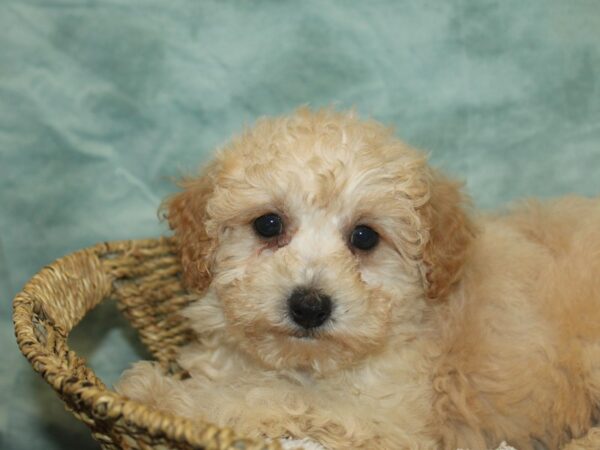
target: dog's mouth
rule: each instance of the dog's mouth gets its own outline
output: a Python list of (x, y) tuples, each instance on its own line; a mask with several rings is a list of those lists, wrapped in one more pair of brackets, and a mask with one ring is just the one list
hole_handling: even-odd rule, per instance
[(307, 342), (323, 340), (329, 340), (332, 336), (333, 328), (329, 325), (310, 328), (304, 328), (293, 325), (295, 324), (284, 323), (280, 323), (271, 328), (271, 333), (282, 338), (287, 338), (293, 342)]
[(289, 334), (294, 339), (308, 340), (317, 339), (318, 337), (318, 333), (314, 331), (310, 330), (302, 330), (298, 331), (295, 331)]
[(288, 333), (289, 337), (295, 340), (304, 340), (302, 341), (318, 340), (325, 337), (325, 331), (321, 328), (314, 328), (312, 329), (294, 329)]

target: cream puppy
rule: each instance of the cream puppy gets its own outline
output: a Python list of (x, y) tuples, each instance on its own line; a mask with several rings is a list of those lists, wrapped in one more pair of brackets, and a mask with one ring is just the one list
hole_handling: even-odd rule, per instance
[[(354, 114), (301, 109), (289, 117), (262, 120), (221, 149), (200, 176), (183, 181), (183, 191), (166, 202), (168, 220), (179, 243), (184, 283), (199, 299), (184, 312), (197, 334), (197, 342), (182, 349), (178, 361), (192, 376), (182, 381), (167, 377), (152, 363), (140, 363), (125, 373), (118, 389), (127, 396), (179, 415), (207, 420), (251, 436), (311, 438), (331, 449), (488, 449), (505, 440), (521, 450), (533, 449), (536, 441), (553, 450), (590, 430), (600, 411), (600, 201), (573, 197), (545, 203), (530, 201), (508, 212), (490, 217), (473, 214), (458, 184), (428, 166), (425, 156), (396, 139), (390, 130), (374, 122), (359, 120)], [(571, 448), (600, 449), (593, 430), (587, 441)]]

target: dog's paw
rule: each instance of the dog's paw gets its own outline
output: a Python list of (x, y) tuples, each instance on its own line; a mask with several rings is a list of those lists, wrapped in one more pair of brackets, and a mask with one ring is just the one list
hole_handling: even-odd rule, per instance
[(189, 400), (185, 390), (182, 387), (181, 381), (166, 375), (162, 367), (157, 362), (141, 361), (136, 363), (122, 374), (121, 378), (115, 386), (115, 390), (120, 394), (139, 402), (153, 409), (158, 410), (166, 411), (178, 414), (182, 414), (187, 413), (189, 409)]

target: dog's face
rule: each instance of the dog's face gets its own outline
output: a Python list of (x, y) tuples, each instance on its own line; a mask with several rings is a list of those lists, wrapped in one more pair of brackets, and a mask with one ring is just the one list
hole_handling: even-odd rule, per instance
[(243, 349), (271, 367), (299, 368), (324, 372), (351, 365), (384, 348), (392, 336), (409, 335), (420, 322), (429, 297), (442, 297), (456, 280), (472, 230), (460, 206), (461, 198), (455, 185), (440, 178), (427, 167), (425, 157), (393, 138), (390, 131), (372, 122), (362, 122), (351, 115), (301, 110), (289, 118), (263, 120), (221, 151), (202, 177), (187, 182), (185, 191), (168, 201), (168, 218), (178, 237), (187, 287), (202, 291), (209, 283), (219, 301), (227, 331)]

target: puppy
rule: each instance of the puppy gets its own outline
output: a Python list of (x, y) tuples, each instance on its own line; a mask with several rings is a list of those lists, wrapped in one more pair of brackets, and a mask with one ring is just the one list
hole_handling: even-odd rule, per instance
[[(124, 375), (118, 390), (130, 397), (182, 416), (204, 419), (251, 436), (311, 438), (331, 449), (489, 449), (504, 440), (521, 450), (540, 448), (556, 449), (588, 432), (600, 415), (600, 200), (571, 197), (548, 202), (528, 201), (506, 213), (485, 216), (473, 213), (459, 185), (428, 165), (425, 156), (396, 139), (390, 130), (374, 122), (360, 120), (353, 114), (301, 109), (289, 117), (262, 120), (221, 149), (199, 177), (183, 181), (183, 191), (166, 201), (168, 221), (179, 243), (184, 285), (199, 297), (184, 313), (197, 333), (197, 342), (181, 350), (178, 361), (192, 376), (182, 381), (168, 377), (150, 363), (140, 363)], [(570, 449), (600, 449), (598, 429)]]

